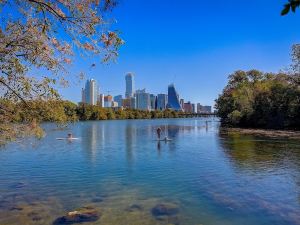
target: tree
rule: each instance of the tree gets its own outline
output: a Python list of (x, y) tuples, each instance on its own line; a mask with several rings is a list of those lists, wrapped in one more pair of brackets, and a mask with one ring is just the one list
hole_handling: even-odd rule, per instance
[(289, 0), (288, 3), (285, 4), (283, 10), (281, 11), (281, 15), (285, 15), (289, 13), (291, 11), (295, 13), (296, 9), (300, 6), (300, 0)]
[[(109, 19), (109, 13), (116, 4), (116, 0), (0, 0), (1, 19), (0, 32), (0, 99), (9, 100), (16, 102), (22, 102), (29, 108), (28, 101), (37, 99), (44, 100), (59, 99), (59, 95), (55, 88), (58, 85), (68, 85), (68, 80), (73, 78), (67, 76), (67, 67), (77, 55), (85, 56), (96, 55), (105, 62), (114, 59), (118, 54), (118, 49), (123, 43), (117, 32), (108, 30), (108, 26), (111, 22)], [(0, 104), (0, 136), (5, 132), (2, 128), (7, 126), (9, 122), (13, 122), (13, 114), (4, 104)], [(31, 108), (32, 122), (37, 114)], [(38, 74), (32, 72), (38, 70)]]

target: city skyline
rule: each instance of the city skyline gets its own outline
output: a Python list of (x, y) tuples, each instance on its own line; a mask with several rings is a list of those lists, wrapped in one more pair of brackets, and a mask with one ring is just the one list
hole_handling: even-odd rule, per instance
[(155, 110), (160, 110), (171, 109), (176, 111), (191, 112), (195, 113), (208, 112), (212, 112), (213, 106), (204, 105), (198, 102), (192, 103), (188, 99), (186, 103), (184, 100), (179, 94), (175, 87), (174, 83), (169, 84), (168, 87), (167, 93), (160, 92), (159, 94), (154, 94), (150, 91), (146, 91), (146, 88), (137, 88), (135, 91), (135, 83), (134, 74), (130, 73), (125, 73), (125, 95), (120, 94), (116, 95), (111, 95), (108, 91), (107, 95), (100, 91), (100, 86), (98, 82), (94, 79), (88, 79), (85, 84), (84, 88), (82, 88), (82, 96), (80, 102), (91, 105), (97, 105), (101, 107), (110, 108), (127, 108), (144, 110), (148, 111)]
[[(245, 70), (258, 69), (267, 72), (276, 72), (289, 66), (291, 62), (290, 58), (291, 46), (299, 41), (300, 31), (296, 29), (300, 14), (291, 14), (284, 17), (279, 16), (285, 1), (275, 3), (270, 0), (263, 1), (255, 0), (248, 2), (246, 7), (244, 3), (239, 1), (228, 1), (207, 2), (191, 0), (188, 4), (182, 4), (182, 1), (173, 1), (167, 0), (163, 2), (156, 0), (142, 4), (135, 0), (121, 1), (113, 12), (114, 17), (118, 23), (113, 27), (121, 31), (121, 36), (125, 41), (125, 45), (121, 47), (116, 63), (101, 64), (97, 58), (90, 57), (77, 59), (70, 66), (71, 73), (78, 74), (82, 71), (86, 74), (85, 79), (95, 78), (105, 87), (104, 94), (108, 91), (113, 95), (119, 95), (118, 90), (124, 90), (123, 72), (131, 71), (140, 77), (135, 86), (140, 87), (146, 87), (154, 93), (166, 92), (169, 84), (174, 82), (181, 95), (193, 102), (199, 102), (209, 105), (214, 105), (214, 101), (222, 91), (227, 82), (228, 75), (239, 69)], [(60, 92), (64, 98), (77, 102), (81, 99), (79, 94), (73, 92), (83, 84), (76, 85), (74, 81), (69, 88), (61, 88)], [(214, 9), (212, 13), (203, 9)], [(155, 12), (156, 16), (152, 17), (150, 12)], [(129, 17), (127, 12), (134, 12)], [(91, 67), (94, 62), (96, 66)], [(172, 6), (170, 11), (168, 6)]]

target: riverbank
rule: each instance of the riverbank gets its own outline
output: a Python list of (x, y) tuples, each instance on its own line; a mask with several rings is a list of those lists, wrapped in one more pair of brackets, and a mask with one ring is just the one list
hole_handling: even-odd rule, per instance
[(225, 134), (232, 135), (236, 134), (247, 135), (251, 135), (264, 137), (275, 138), (297, 139), (299, 139), (300, 141), (300, 131), (288, 130), (277, 130), (261, 129), (241, 128), (221, 128), (220, 131), (221, 134)]

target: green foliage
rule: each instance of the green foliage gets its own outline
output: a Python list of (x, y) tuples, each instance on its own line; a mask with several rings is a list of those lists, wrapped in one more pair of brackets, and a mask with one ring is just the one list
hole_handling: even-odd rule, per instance
[(289, 0), (289, 3), (285, 4), (283, 10), (282, 9), (281, 14), (282, 16), (287, 14), (291, 11), (295, 13), (296, 9), (300, 6), (300, 0)]
[(295, 76), (281, 73), (276, 74), (264, 73), (254, 70), (249, 71), (237, 71), (229, 76), (228, 85), (224, 88), (223, 92), (216, 101), (216, 107), (218, 116), (219, 116), (224, 124), (235, 126), (261, 128), (273, 128), (277, 129), (290, 128), (300, 129), (300, 88), (299, 83)]

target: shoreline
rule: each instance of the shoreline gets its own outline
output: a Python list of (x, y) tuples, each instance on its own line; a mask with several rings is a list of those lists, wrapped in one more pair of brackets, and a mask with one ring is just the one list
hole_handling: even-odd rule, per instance
[(220, 127), (220, 133), (225, 134), (232, 134), (251, 135), (263, 137), (276, 138), (296, 139), (299, 139), (300, 141), (300, 131), (298, 130), (284, 130), (264, 129), (244, 128), (232, 128)]

